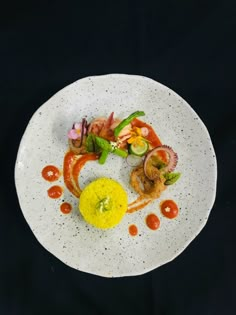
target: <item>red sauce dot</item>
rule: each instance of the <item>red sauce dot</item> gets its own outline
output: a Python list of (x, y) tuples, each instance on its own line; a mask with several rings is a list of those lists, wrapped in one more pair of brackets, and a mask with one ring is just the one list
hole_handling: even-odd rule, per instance
[(153, 230), (157, 230), (158, 229), (160, 225), (160, 221), (158, 217), (154, 214), (149, 214), (146, 218), (146, 223), (149, 228)]
[(136, 225), (130, 225), (129, 228), (129, 234), (132, 236), (136, 236), (138, 233), (138, 229)]
[(60, 173), (59, 169), (56, 167), (52, 165), (47, 165), (49, 166), (44, 167), (42, 171), (42, 177), (46, 180), (50, 182), (52, 182), (58, 180), (61, 174)]
[(172, 200), (164, 200), (160, 205), (161, 211), (164, 216), (170, 219), (171, 219), (175, 218), (178, 214), (179, 210), (177, 204)]
[(65, 202), (61, 204), (60, 209), (63, 214), (67, 214), (71, 212), (72, 208), (71, 204), (70, 204), (66, 202)]
[(47, 192), (48, 192), (48, 196), (51, 198), (55, 199), (60, 198), (63, 192), (63, 188), (59, 186), (51, 186), (53, 187), (49, 188)]

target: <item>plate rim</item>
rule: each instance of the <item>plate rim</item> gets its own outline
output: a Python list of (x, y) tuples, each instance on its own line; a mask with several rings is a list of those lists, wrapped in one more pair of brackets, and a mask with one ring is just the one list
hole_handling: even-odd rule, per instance
[[(203, 229), (205, 227), (215, 203), (217, 191), (217, 186), (218, 172), (217, 159), (214, 146), (209, 132), (201, 117), (183, 97), (169, 87), (158, 81), (154, 79), (141, 75), (134, 74), (116, 73), (106, 73), (108, 74), (95, 75), (87, 76), (70, 83), (59, 90), (55, 93), (36, 109), (29, 120), (21, 136), (21, 139), (18, 148), (15, 161), (14, 172), (14, 180), (16, 192), (17, 197), (20, 209), (23, 215), (35, 238), (40, 244), (46, 250), (65, 265), (73, 269), (97, 276), (109, 278), (127, 277), (134, 276), (138, 276), (152, 271), (162, 266), (163, 266), (177, 258), (197, 237)], [(109, 275), (105, 273), (99, 272), (100, 273), (91, 272), (82, 268), (76, 268), (68, 264), (53, 253), (43, 244), (39, 241), (30, 225), (27, 220), (22, 207), (20, 197), (18, 191), (17, 185), (19, 185), (17, 178), (16, 180), (17, 175), (19, 158), (20, 158), (20, 153), (29, 125), (38, 113), (43, 107), (50, 106), (50, 100), (60, 93), (68, 89), (72, 86), (79, 82), (84, 81), (91, 79), (100, 79), (107, 78), (110, 77), (116, 77), (143, 79), (147, 81), (151, 81), (158, 84), (165, 89), (169, 90), (175, 97), (180, 98), (183, 102), (182, 104), (196, 116), (199, 118), (199, 122), (207, 137), (207, 141), (210, 145), (212, 149), (213, 158), (214, 164), (214, 171), (212, 174), (212, 182), (214, 185), (212, 184), (211, 199), (209, 201), (209, 205), (205, 215), (195, 232), (189, 239), (185, 241), (183, 246), (182, 246), (176, 251), (172, 257), (164, 262), (158, 264), (154, 267), (147, 267), (143, 268), (141, 272), (127, 273), (120, 273), (120, 275)]]

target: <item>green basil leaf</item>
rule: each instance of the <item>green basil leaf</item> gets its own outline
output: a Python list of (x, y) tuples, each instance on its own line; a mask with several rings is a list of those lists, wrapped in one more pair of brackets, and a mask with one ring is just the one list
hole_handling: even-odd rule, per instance
[(166, 180), (165, 183), (165, 185), (171, 185), (173, 184), (180, 178), (181, 174), (182, 173), (177, 172), (179, 173), (175, 172), (177, 173), (165, 173), (164, 176)]

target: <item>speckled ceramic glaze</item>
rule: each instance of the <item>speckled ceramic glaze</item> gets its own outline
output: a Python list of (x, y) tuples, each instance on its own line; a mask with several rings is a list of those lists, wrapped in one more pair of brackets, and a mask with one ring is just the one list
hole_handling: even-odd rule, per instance
[[(208, 131), (198, 116), (188, 104), (174, 92), (161, 84), (146, 77), (118, 74), (84, 78), (68, 86), (56, 94), (37, 110), (28, 124), (19, 148), (15, 169), (15, 181), (20, 205), (25, 218), (39, 242), (50, 252), (66, 264), (78, 270), (106, 277), (117, 277), (143, 274), (170, 261), (180, 254), (199, 233), (206, 223), (215, 198), (217, 173), (216, 158)], [(163, 143), (169, 145), (178, 153), (179, 161), (176, 170), (182, 173), (180, 180), (165, 191), (160, 198), (141, 210), (132, 214), (127, 214), (117, 227), (107, 230), (96, 229), (85, 222), (78, 210), (78, 200), (65, 188), (63, 196), (55, 200), (48, 198), (47, 191), (54, 184), (64, 186), (63, 177), (54, 183), (46, 182), (41, 175), (42, 169), (50, 163), (62, 169), (64, 155), (67, 149), (67, 133), (73, 122), (81, 121), (84, 116), (89, 120), (99, 116), (107, 116), (114, 110), (116, 117), (124, 118), (136, 110), (144, 110), (146, 114), (142, 119), (152, 125)], [(107, 177), (115, 179), (126, 189), (130, 203), (137, 195), (132, 190), (129, 184), (129, 174), (131, 170), (124, 159), (110, 155), (105, 165), (101, 166), (96, 162), (88, 162), (82, 171), (79, 181), (82, 188), (96, 178)], [(163, 199), (174, 199), (179, 206), (179, 216), (171, 221), (160, 214), (159, 204)], [(153, 231), (146, 226), (145, 219), (149, 213), (157, 214), (161, 222), (159, 230)], [(73, 211), (65, 216), (59, 211), (62, 200), (69, 202), (73, 205)], [(136, 224), (139, 232), (137, 236), (130, 237), (128, 230), (130, 224)]]

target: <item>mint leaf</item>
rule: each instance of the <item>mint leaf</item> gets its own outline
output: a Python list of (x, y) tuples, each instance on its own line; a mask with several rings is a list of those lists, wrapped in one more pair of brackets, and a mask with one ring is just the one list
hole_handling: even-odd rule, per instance
[(181, 173), (165, 173), (164, 176), (166, 180), (165, 183), (165, 185), (171, 185), (175, 183), (180, 177), (181, 175)]

